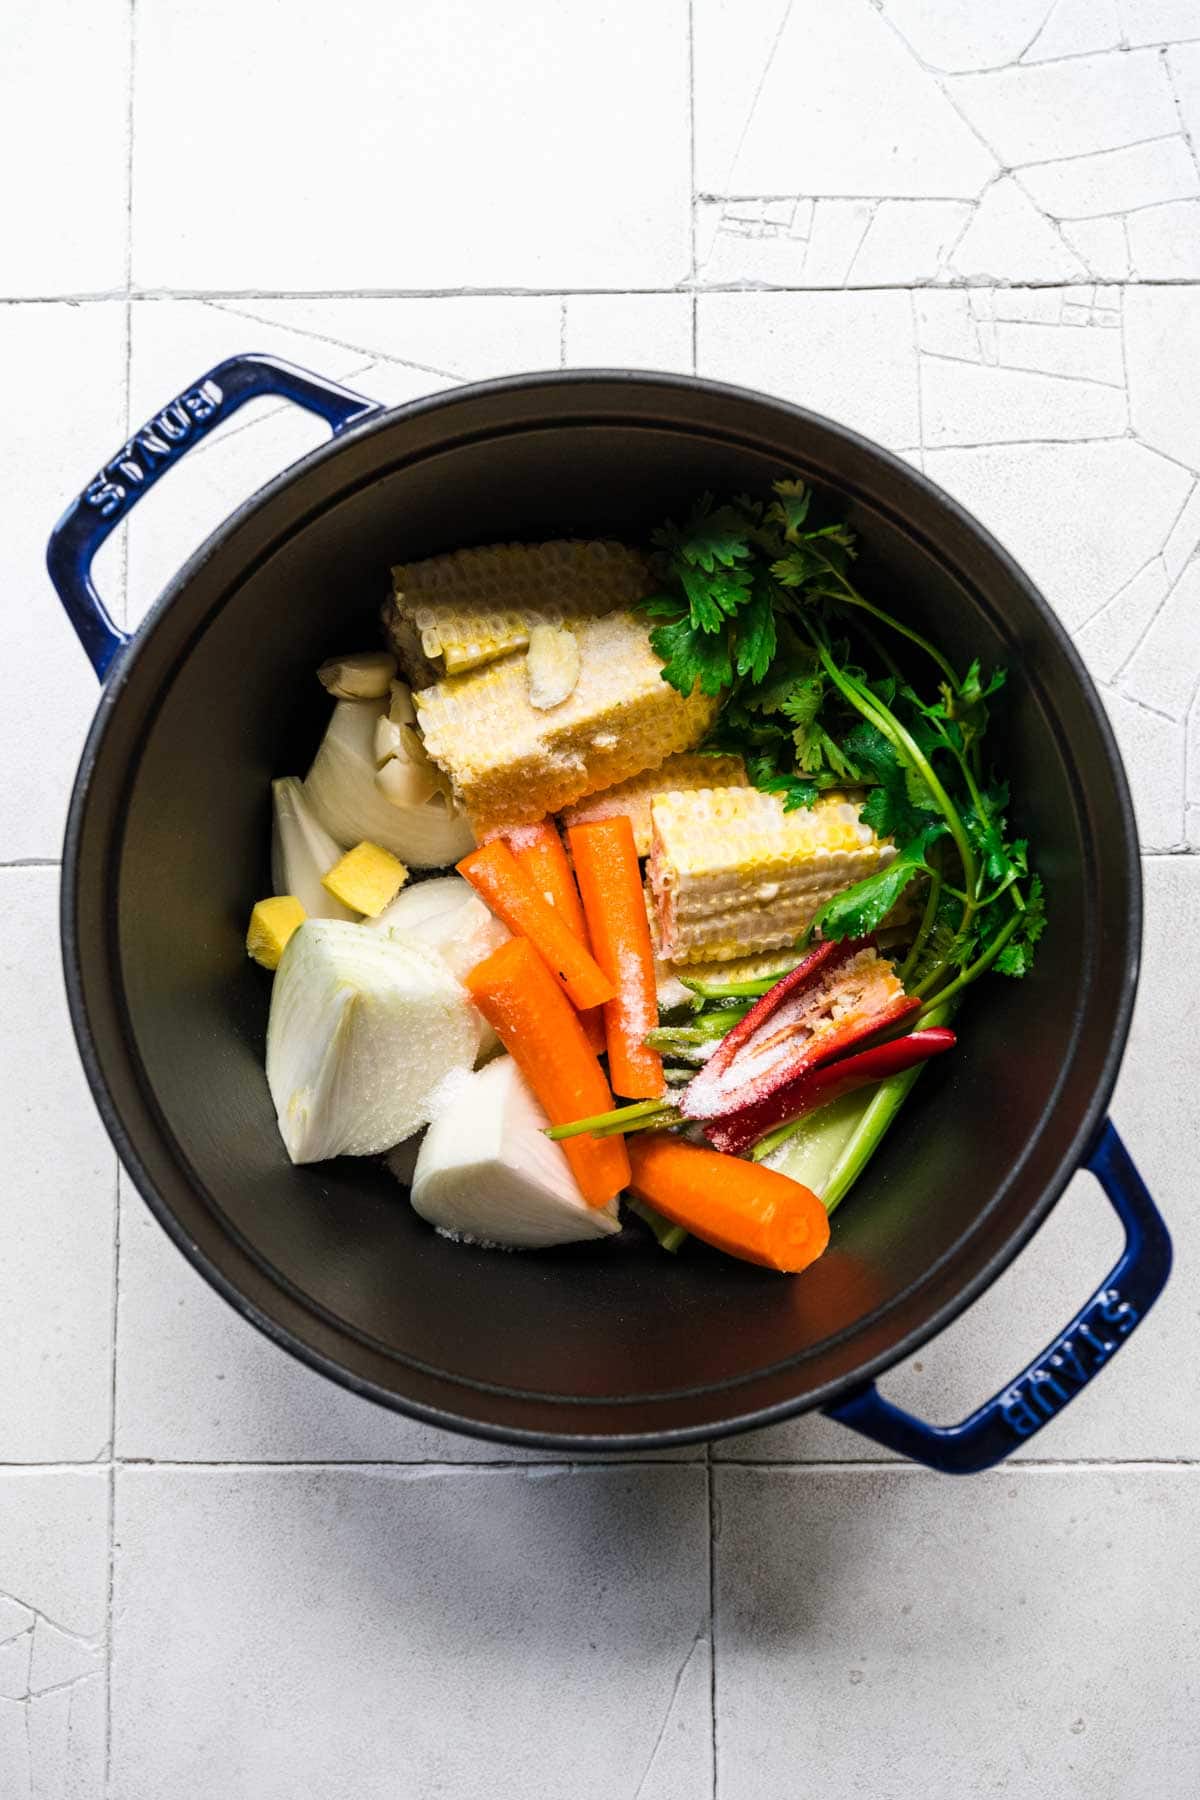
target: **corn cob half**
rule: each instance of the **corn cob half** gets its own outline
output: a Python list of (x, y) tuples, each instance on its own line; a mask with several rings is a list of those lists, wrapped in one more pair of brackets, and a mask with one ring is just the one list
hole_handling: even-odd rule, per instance
[(498, 830), (537, 821), (600, 788), (607, 788), (658, 764), (674, 752), (692, 748), (705, 736), (715, 716), (718, 702), (695, 691), (687, 700), (661, 678), (661, 664), (651, 648), (644, 620), (624, 611), (581, 621), (573, 628), (580, 648), (580, 674), (571, 695), (547, 711), (531, 707), (525, 654), (517, 652), (470, 673), (445, 679), (413, 695), (427, 752), (447, 773), (479, 839)]
[(630, 817), (638, 857), (649, 855), (651, 841), (651, 801), (658, 795), (706, 788), (748, 787), (748, 779), (743, 761), (738, 755), (718, 756), (683, 752), (668, 757), (658, 766), (614, 786), (594, 793), (564, 810), (563, 821), (566, 826), (595, 822), (622, 815)]
[(394, 593), (384, 612), (384, 625), (391, 645), (410, 679), (428, 680), (430, 668), (435, 675), (463, 673), (528, 645), (531, 629), (540, 624), (552, 626), (625, 608), (654, 591), (655, 584), (646, 554), (617, 542), (560, 539), (538, 544), (503, 544), (461, 550), (393, 568)]
[(794, 944), (828, 898), (883, 866), (895, 856), (895, 847), (861, 823), (858, 806), (839, 795), (825, 796), (815, 807), (787, 813), (778, 797), (751, 789), (732, 788), (655, 796), (651, 804), (652, 838), (649, 867), (663, 960), (674, 965), (721, 962)]

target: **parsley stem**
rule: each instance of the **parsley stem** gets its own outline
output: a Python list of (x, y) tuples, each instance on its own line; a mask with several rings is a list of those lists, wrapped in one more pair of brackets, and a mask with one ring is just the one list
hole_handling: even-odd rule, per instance
[(959, 975), (949, 985), (933, 995), (909, 1026), (910, 1031), (928, 1025), (936, 1010), (970, 984), (988, 969), (1008, 942), (1021, 922), (1021, 913), (1015, 910), (1007, 923), (975, 962), (962, 969)]
[(909, 975), (916, 966), (934, 920), (942, 886), (941, 870), (935, 867), (931, 875), (926, 903), (918, 929), (907, 956), (898, 973), (901, 984), (906, 986)]
[(949, 662), (930, 641), (889, 613), (866, 599), (828, 558), (824, 557), (826, 565), (840, 585), (845, 599), (874, 617), (925, 652), (936, 664), (956, 692), (960, 685), (955, 671)]
[(813, 640), (823, 665), (834, 683), (855, 708), (902, 752), (923, 777), (946, 822), (962, 863), (965, 885), (970, 894), (977, 888), (977, 869), (974, 854), (960, 814), (927, 759), (906, 729), (890, 710), (835, 662), (825, 644), (814, 636)]

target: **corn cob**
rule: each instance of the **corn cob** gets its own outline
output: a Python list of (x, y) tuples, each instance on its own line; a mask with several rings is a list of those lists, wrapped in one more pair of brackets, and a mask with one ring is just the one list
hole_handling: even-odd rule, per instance
[(596, 793), (564, 810), (563, 822), (566, 826), (595, 822), (623, 814), (631, 819), (638, 857), (649, 855), (651, 840), (650, 809), (652, 799), (659, 795), (705, 788), (746, 787), (749, 783), (741, 757), (680, 753), (669, 757), (657, 767)]
[(428, 754), (449, 774), (478, 838), (505, 828), (536, 821), (588, 795), (661, 763), (668, 754), (696, 746), (712, 724), (718, 702), (696, 692), (686, 700), (661, 679), (661, 663), (651, 650), (645, 622), (623, 610), (602, 618), (581, 620), (574, 628), (579, 643), (581, 664), (578, 682), (569, 697), (548, 712), (530, 706), (526, 658), (520, 651), (468, 674), (449, 677), (413, 695)]
[(651, 804), (652, 834), (649, 873), (658, 918), (663, 960), (675, 965), (723, 961), (794, 944), (827, 899), (892, 860), (896, 849), (860, 822), (858, 806), (839, 795), (824, 797), (815, 807), (786, 813), (778, 797), (749, 788), (660, 795)]
[(407, 672), (416, 659), (414, 638), (420, 644), (420, 664), (415, 678), (462, 673), (527, 646), (531, 629), (538, 624), (554, 625), (616, 611), (653, 592), (655, 585), (646, 555), (620, 543), (558, 540), (533, 545), (507, 544), (468, 549), (393, 568), (394, 596), (385, 608), (384, 623), (391, 645)]

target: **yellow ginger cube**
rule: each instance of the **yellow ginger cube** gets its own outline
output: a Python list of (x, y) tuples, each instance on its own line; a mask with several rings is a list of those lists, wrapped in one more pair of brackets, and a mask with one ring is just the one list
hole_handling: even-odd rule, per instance
[(347, 906), (369, 917), (377, 917), (392, 901), (408, 878), (409, 870), (398, 858), (376, 844), (364, 841), (347, 852), (322, 879), (322, 884), (330, 894)]
[(246, 938), (247, 953), (263, 967), (273, 971), (277, 968), (288, 941), (307, 916), (304, 906), (294, 895), (283, 895), (260, 900), (253, 908)]

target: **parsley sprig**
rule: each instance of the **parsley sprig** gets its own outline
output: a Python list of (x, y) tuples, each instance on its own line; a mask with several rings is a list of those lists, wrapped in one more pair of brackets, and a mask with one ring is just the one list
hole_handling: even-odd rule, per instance
[(900, 972), (909, 990), (926, 1000), (925, 1015), (949, 1003), (989, 968), (1016, 978), (1028, 973), (1045, 921), (1043, 884), (1030, 868), (1027, 842), (1008, 831), (1009, 787), (985, 758), (990, 706), (1005, 684), (1004, 669), (984, 673), (977, 659), (960, 675), (948, 657), (916, 628), (862, 593), (851, 577), (857, 540), (844, 521), (821, 519), (812, 489), (791, 479), (777, 481), (768, 501), (742, 496), (718, 504), (706, 493), (682, 525), (666, 524), (654, 537), (664, 591), (642, 604), (652, 619), (651, 644), (664, 663), (663, 677), (681, 692), (722, 697), (709, 749), (743, 754), (752, 784), (780, 796), (786, 810), (812, 806), (823, 792), (848, 787), (865, 790), (862, 819), (898, 847), (889, 865), (829, 900), (813, 924), (824, 938), (841, 939), (876, 931), (910, 889), (923, 885), (918, 922)]

